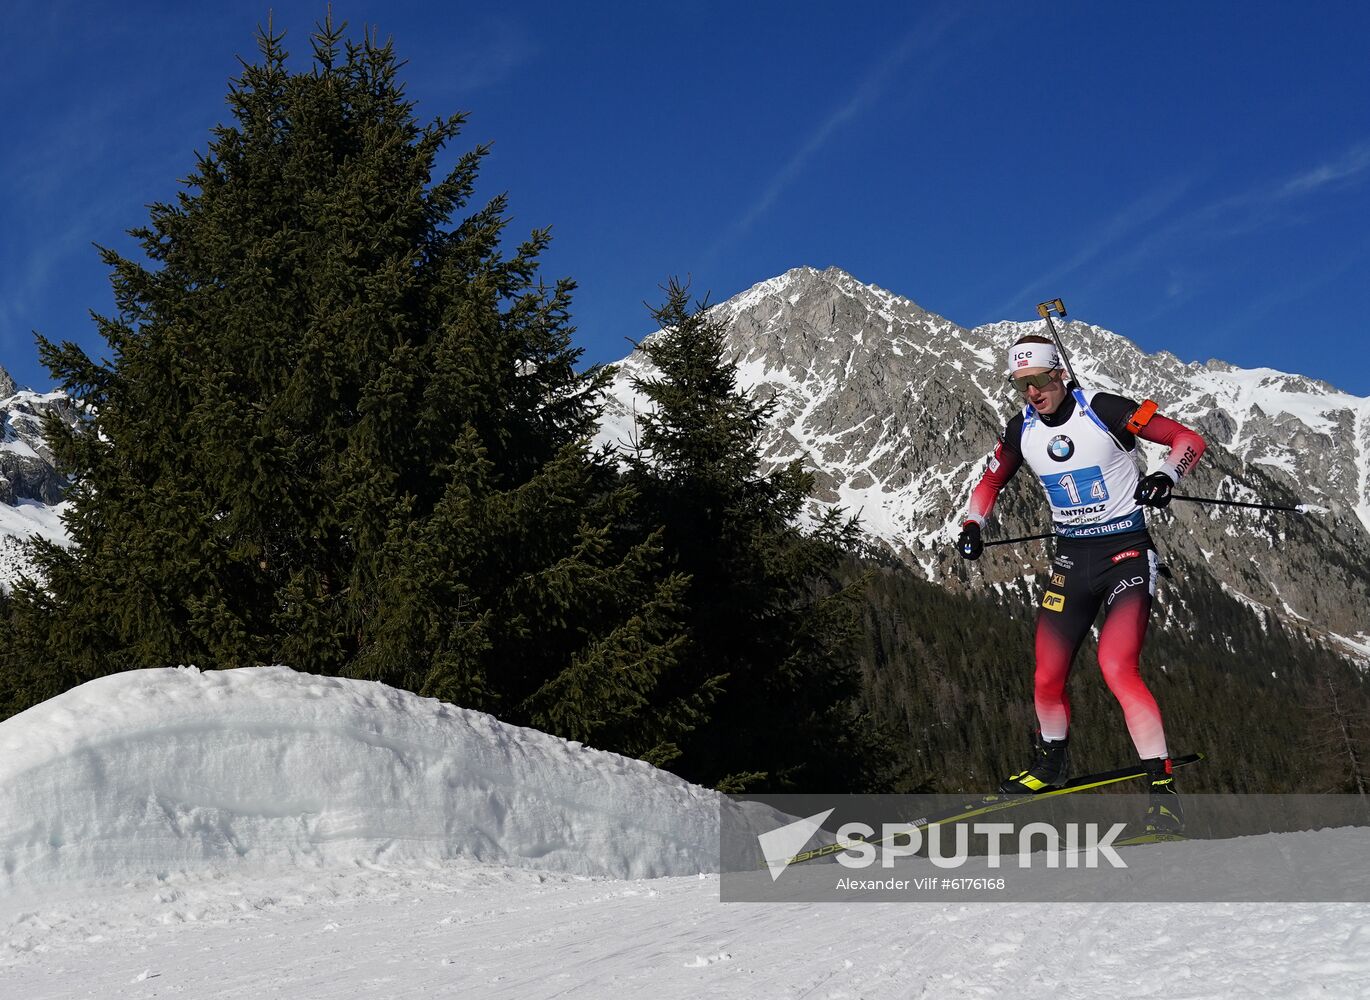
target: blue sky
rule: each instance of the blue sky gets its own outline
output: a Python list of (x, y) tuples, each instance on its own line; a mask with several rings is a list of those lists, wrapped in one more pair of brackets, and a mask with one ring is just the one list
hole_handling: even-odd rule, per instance
[[(589, 361), (613, 361), (652, 326), (646, 308), (669, 275), (683, 275), (716, 302), (796, 265), (837, 266), (964, 325), (1033, 317), (1036, 302), (1060, 295), (1072, 314), (1189, 361), (1213, 358), (1310, 374), (1362, 396), (1370, 392), (1370, 7), (1354, 3), (938, 4), (681, 3), (677, 4), (336, 2), (335, 17), (393, 36), (421, 117), (467, 110), (471, 121), (454, 154), (481, 140), (494, 142), (477, 197), (510, 193), (513, 239), (540, 225), (554, 228), (545, 274), (575, 277), (577, 340)], [(146, 203), (171, 197), (226, 112), (224, 97), (239, 56), (255, 58), (254, 28), (267, 17), (267, 3), (44, 3), (10, 0), (0, 52), (4, 242), (0, 242), (0, 361), (23, 384), (48, 387), (31, 332), (103, 349), (88, 312), (113, 309), (106, 274), (92, 243), (132, 250), (124, 230), (146, 221)], [(306, 69), (307, 35), (325, 4), (272, 2), (297, 69)]]

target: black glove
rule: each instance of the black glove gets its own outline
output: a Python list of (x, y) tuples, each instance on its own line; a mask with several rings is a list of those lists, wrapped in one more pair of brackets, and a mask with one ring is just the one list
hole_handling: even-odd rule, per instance
[(978, 523), (972, 521), (964, 524), (957, 540), (957, 548), (960, 555), (965, 559), (972, 560), (978, 559), (983, 551), (983, 544), (981, 538), (981, 529)]
[(1171, 494), (1174, 483), (1168, 475), (1162, 472), (1158, 472), (1145, 476), (1139, 483), (1134, 493), (1134, 501), (1141, 505), (1162, 508), (1168, 506), (1171, 501)]

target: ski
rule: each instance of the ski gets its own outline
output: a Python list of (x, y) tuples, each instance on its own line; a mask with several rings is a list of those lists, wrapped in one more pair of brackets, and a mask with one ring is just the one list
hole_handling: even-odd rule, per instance
[[(862, 842), (868, 844), (877, 844), (912, 831), (973, 818), (1055, 797), (1103, 787), (1146, 776), (1149, 772), (1142, 763), (1126, 767), (1085, 775), (1069, 780), (1059, 788), (1033, 794), (1018, 794), (998, 793), (983, 796), (947, 810), (909, 822), (902, 831), (888, 838), (884, 837)], [(838, 853), (856, 845), (847, 842), (836, 842), (793, 856), (785, 865), (797, 864)], [(1202, 752), (1171, 758), (1172, 767), (1177, 768), (1202, 761), (1205, 756)]]
[(1157, 832), (1153, 833), (1146, 833), (1121, 840), (1113, 841), (1113, 846), (1118, 847), (1138, 846), (1148, 844), (1160, 843), (1181, 842), (1189, 840), (1189, 838), (1180, 833), (1168, 833)]

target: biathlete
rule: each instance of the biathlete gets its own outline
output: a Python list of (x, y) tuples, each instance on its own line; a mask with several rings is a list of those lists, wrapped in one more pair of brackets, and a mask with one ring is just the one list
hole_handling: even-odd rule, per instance
[[(1196, 465), (1206, 445), (1196, 432), (1157, 413), (1154, 401), (1139, 403), (1121, 396), (1086, 390), (1069, 381), (1053, 341), (1030, 334), (1009, 348), (1009, 380), (1028, 405), (1010, 420), (973, 492), (957, 544), (960, 555), (973, 561), (982, 554), (981, 529), (1003, 487), (1025, 462), (1041, 481), (1049, 500), (1056, 539), (1050, 577), (1038, 611), (1035, 641), (1035, 706), (1039, 727), (1031, 765), (1002, 782), (1001, 791), (1035, 793), (1059, 787), (1067, 780), (1070, 709), (1066, 685), (1072, 661), (1102, 606), (1104, 615), (1098, 646), (1099, 664), (1108, 686), (1121, 705), (1134, 746), (1151, 779), (1146, 825), (1151, 832), (1177, 832), (1184, 826), (1160, 712), (1140, 673), (1139, 661), (1155, 590), (1159, 560), (1141, 508), (1167, 506), (1175, 484)], [(1158, 470), (1140, 478), (1135, 454), (1137, 438), (1169, 446), (1169, 457)]]

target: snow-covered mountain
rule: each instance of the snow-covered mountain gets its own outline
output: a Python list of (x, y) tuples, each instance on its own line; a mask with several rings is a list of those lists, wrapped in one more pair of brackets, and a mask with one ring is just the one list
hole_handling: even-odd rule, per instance
[[(1016, 586), (1044, 565), (1040, 544), (993, 550), (976, 566), (963, 565), (950, 548), (970, 491), (1007, 419), (1020, 404), (1004, 381), (1004, 348), (1023, 333), (1046, 331), (1044, 322), (1004, 322), (968, 329), (837, 269), (797, 268), (713, 307), (725, 326), (743, 385), (778, 402), (775, 420), (763, 443), (768, 461), (800, 460), (817, 473), (820, 500), (860, 512), (865, 529), (933, 581), (952, 586)], [(1197, 496), (1317, 505), (1323, 511), (1299, 516), (1177, 503), (1151, 521), (1170, 568), (1317, 633), (1329, 632), (1364, 654), (1370, 647), (1370, 401), (1305, 377), (1266, 369), (1244, 370), (1222, 362), (1186, 363), (1166, 352), (1149, 356), (1124, 337), (1097, 326), (1071, 321), (1059, 325), (1077, 375), (1088, 386), (1160, 403), (1161, 411), (1200, 430), (1210, 446), (1198, 469), (1178, 491)], [(1046, 508), (1029, 476), (1019, 476), (1001, 499), (987, 535), (1022, 535), (1048, 530)], [(621, 362), (599, 439), (627, 448), (634, 439), (634, 414), (644, 406), (630, 384), (647, 366), (639, 351)], [(1182, 591), (1172, 612), (1184, 617)], [(1145, 444), (1153, 464), (1161, 449)]]
[[(376, 684), (267, 667), (202, 673), (189, 668), (136, 671), (96, 680), (0, 723), (0, 974), (5, 996), (59, 1000), (76, 996), (303, 997), (326, 1000), (459, 996), (520, 999), (576, 996), (680, 1000), (710, 997), (1024, 998), (1365, 996), (1370, 986), (1364, 859), (1369, 827), (1347, 827), (1218, 841), (1155, 845), (1129, 854), (1126, 876), (1134, 888), (1186, 876), (1213, 900), (1244, 898), (1253, 852), (1273, 866), (1297, 857), (1351, 888), (1313, 897), (1346, 902), (1055, 903), (950, 901), (926, 890), (903, 906), (811, 903), (723, 904), (716, 867), (719, 796), (649, 766)], [(879, 878), (948, 875), (927, 858), (906, 858)], [(1044, 962), (1040, 936), (1048, 926), (1052, 945)], [(1040, 878), (1072, 877), (1066, 870), (1041, 869)]]
[(66, 541), (66, 532), (60, 520), (62, 495), (66, 480), (54, 469), (53, 456), (42, 435), (42, 421), (44, 413), (55, 412), (70, 424), (76, 420), (75, 408), (69, 397), (61, 391), (40, 393), (18, 388), (7, 372), (0, 368), (0, 589), (8, 590), (29, 564), (23, 552), (22, 541), (35, 534), (59, 542)]

